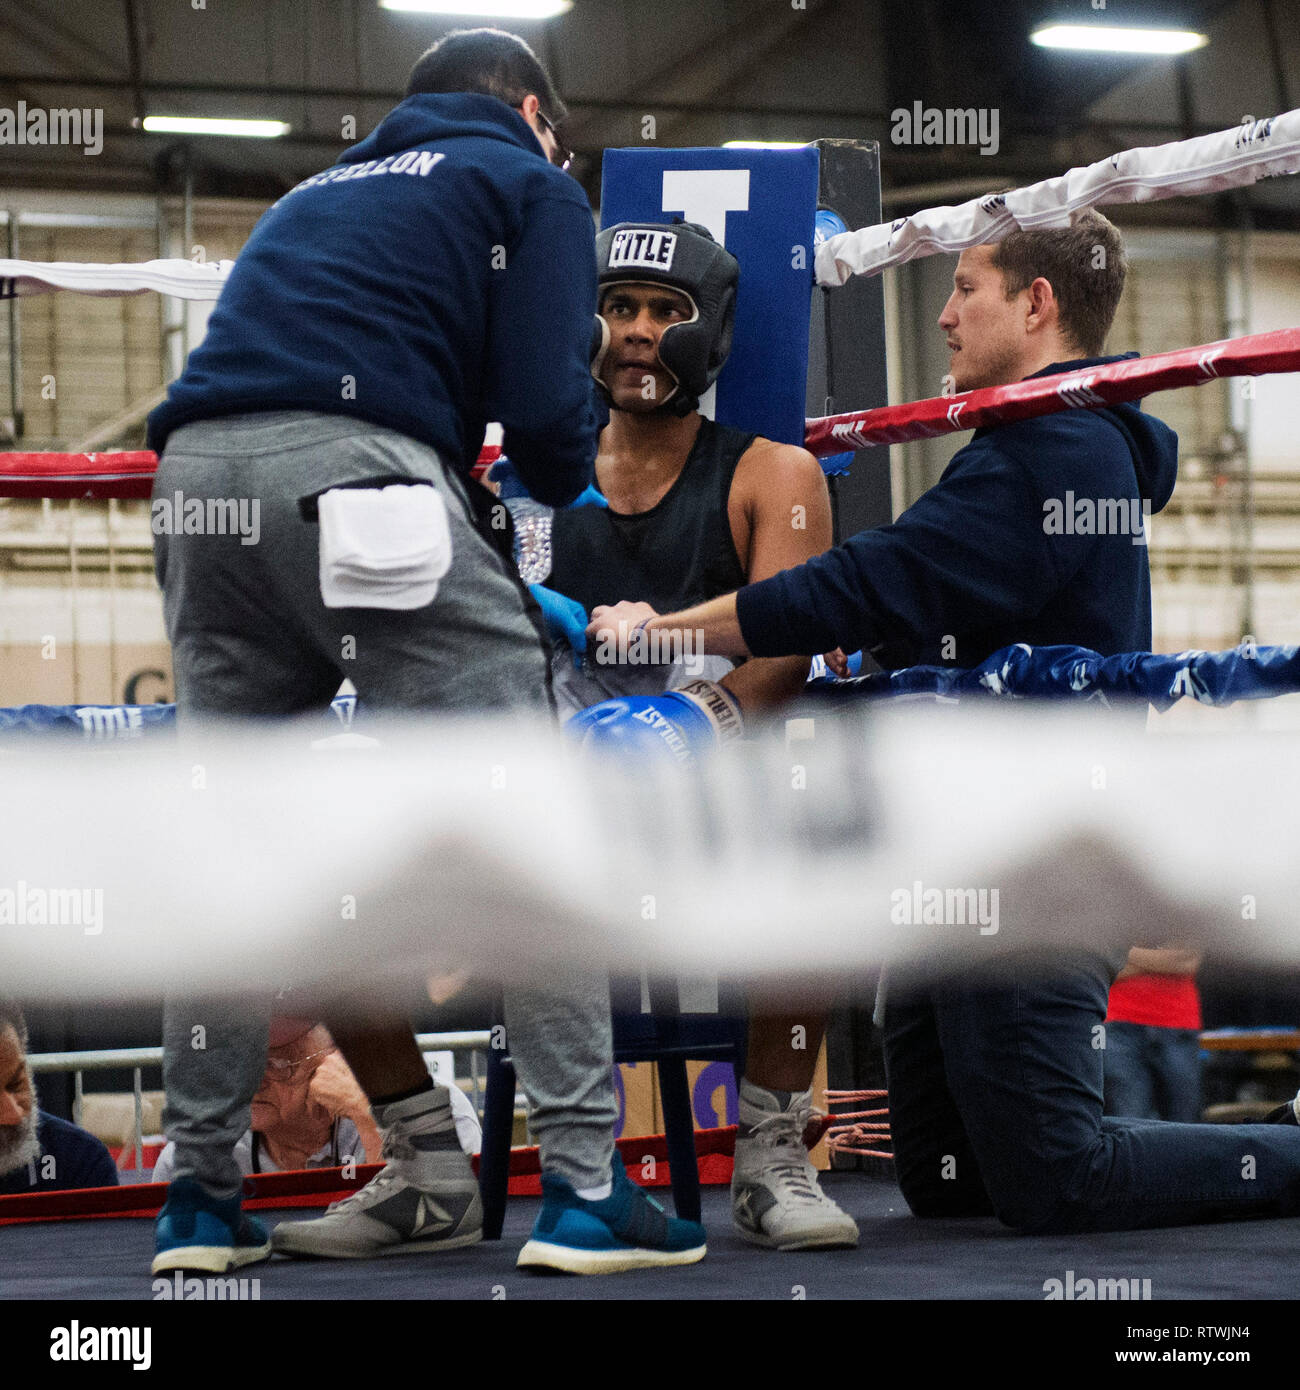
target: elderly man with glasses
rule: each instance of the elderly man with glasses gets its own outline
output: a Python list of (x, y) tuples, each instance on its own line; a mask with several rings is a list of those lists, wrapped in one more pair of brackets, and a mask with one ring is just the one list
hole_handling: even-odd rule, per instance
[[(297, 1018), (278, 1018), (272, 1021), (266, 1069), (251, 1105), (251, 1127), (235, 1145), (234, 1158), (243, 1174), (339, 1166), (378, 1161), (382, 1141), (364, 1094), (324, 1025)], [(472, 1102), (458, 1089), (449, 1088), (458, 1141), (468, 1155), (477, 1151), (482, 1136)], [(175, 1145), (170, 1143), (162, 1151), (153, 1172), (153, 1182), (170, 1182), (175, 1167)]]

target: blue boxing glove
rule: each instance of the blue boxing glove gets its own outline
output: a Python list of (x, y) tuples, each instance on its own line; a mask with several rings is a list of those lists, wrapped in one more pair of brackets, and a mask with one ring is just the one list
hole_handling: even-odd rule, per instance
[(652, 758), (669, 756), (683, 763), (693, 764), (701, 752), (743, 735), (743, 718), (737, 701), (721, 685), (705, 680), (695, 680), (680, 689), (652, 697), (632, 696), (608, 700), (578, 712), (564, 726), (567, 733), (579, 739), (584, 749), (613, 748)]
[(539, 583), (527, 585), (530, 592), (541, 608), (546, 624), (548, 633), (553, 642), (565, 641), (572, 648), (575, 669), (581, 669), (582, 657), (587, 648), (586, 630), (589, 620), (586, 610), (579, 602)]

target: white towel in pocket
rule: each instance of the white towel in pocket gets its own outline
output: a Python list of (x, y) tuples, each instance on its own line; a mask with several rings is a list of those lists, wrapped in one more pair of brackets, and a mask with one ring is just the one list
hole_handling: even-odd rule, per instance
[(439, 491), (427, 483), (369, 488), (337, 488), (322, 493), (318, 500), (320, 532), (320, 588), (326, 608), (352, 607), (407, 610), (431, 605), (452, 561), (452, 543), (446, 506)]

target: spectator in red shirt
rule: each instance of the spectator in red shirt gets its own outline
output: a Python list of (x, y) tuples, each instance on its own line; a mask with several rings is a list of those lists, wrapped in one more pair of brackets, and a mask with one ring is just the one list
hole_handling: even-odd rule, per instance
[(1170, 1120), (1193, 1123), (1201, 1119), (1200, 1034), (1201, 1022), (1200, 999), (1194, 976), (1202, 958), (1197, 952), (1177, 947), (1151, 948), (1134, 947), (1111, 988), (1105, 1030), (1104, 1081), (1104, 1108), (1107, 1115)]

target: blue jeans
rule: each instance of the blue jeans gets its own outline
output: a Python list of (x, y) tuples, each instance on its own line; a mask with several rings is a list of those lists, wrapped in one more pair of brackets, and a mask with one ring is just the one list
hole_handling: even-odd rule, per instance
[(891, 974), (883, 1031), (896, 1170), (903, 1195), (916, 1216), (995, 1215), (1009, 1226), (1026, 1233), (1123, 1230), (1253, 1217), (1292, 1215), (1300, 1211), (1300, 1128), (1280, 1125), (1225, 1126), (1103, 1117), (1103, 1030), (1109, 987), (1124, 957), (1081, 952), (1048, 956), (1025, 953), (948, 976)]
[(1104, 1054), (1104, 1094), (1106, 1115), (1191, 1122), (1201, 1119), (1200, 1045), (1198, 1031), (1111, 1020), (1106, 1026), (1106, 1044)]

